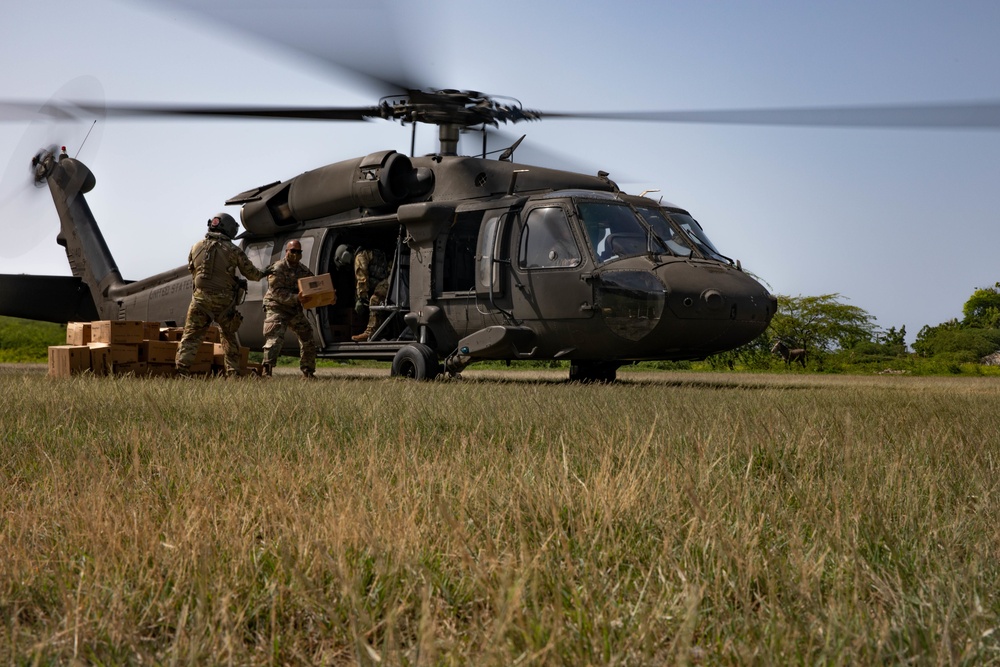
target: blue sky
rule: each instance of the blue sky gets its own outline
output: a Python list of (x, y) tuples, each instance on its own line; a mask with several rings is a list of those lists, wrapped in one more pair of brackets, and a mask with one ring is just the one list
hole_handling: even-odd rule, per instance
[[(479, 3), (445, 1), (364, 3), (310, 2), (248, 2), (243, 5), (284, 12), (272, 25), (289, 25), (297, 44), (319, 44), (357, 62), (371, 63), (381, 53), (403, 53), (409, 76), (430, 86), (470, 89), (519, 98), (525, 107), (553, 111), (671, 110), (893, 104), (1000, 99), (1000, 3), (904, 1), (529, 2)], [(651, 189), (694, 213), (719, 248), (785, 295), (837, 293), (873, 315), (881, 327), (906, 325), (911, 343), (920, 327), (956, 317), (973, 289), (1000, 281), (1000, 131), (791, 128), (551, 120), (507, 127), (508, 136), (528, 135), (517, 156), (524, 160), (533, 146), (588, 171), (605, 170), (631, 193)], [(64, 253), (54, 242), (57, 220), (48, 194), (25, 186), (28, 158), (41, 143), (67, 143), (97, 174), (97, 186), (88, 199), (125, 278), (136, 279), (182, 264), (208, 217), (235, 193), (336, 161), (390, 148), (409, 152), (410, 129), (389, 123), (110, 120), (99, 123), (81, 150), (84, 128), (53, 128), (25, 122), (0, 121), (0, 222), (7, 240), (0, 255), (0, 272), (69, 275)], [(375, 103), (375, 92), (329, 65), (165, 3), (62, 0), (5, 7), (0, 33), (0, 98), (46, 100), (65, 87), (117, 102), (352, 106)], [(418, 154), (433, 150), (434, 128), (420, 128)]]

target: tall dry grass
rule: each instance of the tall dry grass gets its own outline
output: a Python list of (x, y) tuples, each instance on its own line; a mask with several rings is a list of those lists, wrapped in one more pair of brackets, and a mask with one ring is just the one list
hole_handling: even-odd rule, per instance
[(1000, 661), (999, 384), (988, 379), (846, 378), (663, 375), (655, 379), (629, 375), (615, 387), (479, 378), (429, 384), (329, 375), (313, 384), (282, 376), (265, 383), (118, 378), (56, 380), (9, 369), (0, 373), (0, 618), (0, 659), (7, 663), (508, 665), (655, 664), (979, 664)]

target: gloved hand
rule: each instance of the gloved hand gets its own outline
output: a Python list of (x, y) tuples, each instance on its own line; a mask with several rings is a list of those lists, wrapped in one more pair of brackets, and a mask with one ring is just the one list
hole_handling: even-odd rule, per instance
[(358, 315), (363, 314), (364, 310), (366, 309), (367, 305), (363, 299), (360, 298), (356, 301), (355, 310)]
[(262, 272), (265, 277), (272, 275), (273, 275), (274, 271), (273, 264), (268, 266)]

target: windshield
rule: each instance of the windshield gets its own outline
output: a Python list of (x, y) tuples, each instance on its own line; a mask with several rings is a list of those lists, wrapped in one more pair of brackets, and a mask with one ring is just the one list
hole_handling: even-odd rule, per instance
[(587, 238), (599, 263), (619, 258), (649, 253), (649, 236), (646, 229), (628, 206), (618, 203), (590, 202), (579, 202), (577, 208), (585, 229)]
[[(691, 242), (669, 222), (663, 210), (659, 208), (638, 207), (638, 212), (652, 229), (655, 236), (652, 240), (652, 248), (654, 252), (671, 254), (682, 257), (688, 257), (692, 255)], [(665, 250), (660, 241), (667, 245)]]
[(676, 223), (691, 239), (695, 244), (700, 252), (707, 258), (715, 259), (724, 262), (731, 263), (730, 259), (720, 253), (708, 238), (701, 226), (692, 218), (686, 214), (674, 212), (667, 212), (672, 221)]
[[(638, 211), (660, 239), (664, 241), (672, 254), (685, 257), (691, 255), (691, 245), (695, 247), (701, 255), (707, 258), (730, 263), (731, 260), (719, 252), (708, 238), (701, 226), (688, 214), (659, 208), (639, 207)], [(679, 228), (683, 233), (678, 232)]]

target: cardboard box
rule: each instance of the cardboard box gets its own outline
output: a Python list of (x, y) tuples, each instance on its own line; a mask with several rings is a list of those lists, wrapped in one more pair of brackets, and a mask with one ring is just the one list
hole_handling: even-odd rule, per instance
[(90, 370), (90, 349), (86, 346), (63, 345), (61, 346), (49, 346), (48, 351), (48, 376), (61, 378), (84, 373)]
[(183, 327), (161, 327), (160, 332), (159, 339), (165, 341), (180, 341), (183, 335)]
[(160, 322), (143, 322), (143, 340), (149, 340), (156, 341), (160, 339)]
[(299, 279), (298, 283), (299, 291), (301, 297), (303, 308), (310, 309), (333, 304), (336, 302), (336, 295), (330, 274), (327, 273), (316, 276)]
[[(213, 344), (213, 365), (218, 366), (224, 366), (225, 358), (224, 346), (220, 343)], [(247, 366), (249, 352), (249, 348), (245, 346), (240, 346), (239, 351), (239, 368), (244, 370)]]
[(93, 350), (95, 348), (107, 349), (108, 359), (113, 367), (118, 365), (135, 363), (139, 362), (139, 353), (137, 345), (102, 343), (95, 343), (93, 342), (87, 345)]
[(90, 366), (92, 371), (95, 376), (105, 376), (113, 373), (113, 364), (111, 358), (111, 345), (98, 343), (89, 345), (91, 359)]
[(212, 324), (208, 329), (204, 338), (203, 341), (209, 343), (218, 343), (222, 341), (221, 334), (221, 330), (218, 325)]
[(66, 345), (80, 346), (87, 345), (91, 340), (91, 322), (69, 322), (66, 326)]
[[(183, 327), (164, 327), (160, 329), (159, 339), (166, 341), (178, 341), (182, 340), (184, 329)], [(208, 329), (203, 339), (203, 342), (212, 343), (220, 343), (222, 339), (221, 330), (217, 325), (213, 324)]]
[(211, 365), (214, 359), (214, 350), (215, 343), (205, 341), (200, 344), (195, 356), (193, 364), (206, 364)]
[(104, 321), (91, 322), (91, 342), (99, 342), (117, 344), (137, 344), (143, 340), (144, 325), (142, 321)]
[(153, 364), (174, 364), (179, 343), (171, 341), (145, 340), (137, 347), (138, 355), (138, 361)]

